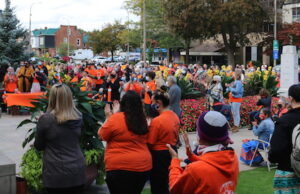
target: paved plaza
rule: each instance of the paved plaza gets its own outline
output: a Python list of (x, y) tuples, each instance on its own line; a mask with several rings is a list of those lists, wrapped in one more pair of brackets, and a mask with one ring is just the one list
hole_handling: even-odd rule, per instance
[[(20, 170), (19, 166), (21, 162), (22, 156), (28, 148), (29, 146), (22, 148), (22, 143), (26, 135), (27, 131), (30, 127), (30, 125), (23, 127), (19, 129), (16, 129), (19, 123), (23, 120), (29, 118), (29, 116), (14, 116), (3, 114), (0, 120), (0, 151), (9, 158), (16, 163), (16, 169), (18, 174)], [(233, 147), (239, 156), (242, 142), (242, 139), (249, 139), (254, 138), (252, 132), (246, 129), (242, 129), (239, 133), (231, 134), (231, 137), (234, 142)], [(99, 187), (97, 186), (92, 186), (86, 192), (86, 194), (103, 194), (108, 193), (106, 186)], [(183, 146), (179, 150), (179, 154), (180, 158), (185, 158), (185, 150)], [(191, 144), (196, 140), (196, 133), (190, 133), (189, 136)], [(240, 163), (240, 171), (248, 170), (253, 168)], [(150, 185), (146, 185), (147, 188)]]

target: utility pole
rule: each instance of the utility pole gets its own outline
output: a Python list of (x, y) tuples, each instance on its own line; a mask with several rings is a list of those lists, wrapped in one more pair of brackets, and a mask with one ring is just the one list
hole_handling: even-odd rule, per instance
[(68, 24), (67, 33), (67, 37), (68, 41), (67, 42), (67, 48), (68, 58), (70, 55), (70, 24)]
[(127, 29), (128, 27), (128, 32), (127, 47), (127, 52), (126, 59), (127, 63), (129, 63), (129, 59), (130, 45), (130, 40), (129, 36), (130, 30), (130, 22), (129, 13), (129, 9), (127, 9), (128, 19), (128, 24)]
[(146, 0), (143, 0), (143, 61), (146, 62), (146, 48), (147, 50), (146, 41), (146, 35), (147, 37), (146, 30)]

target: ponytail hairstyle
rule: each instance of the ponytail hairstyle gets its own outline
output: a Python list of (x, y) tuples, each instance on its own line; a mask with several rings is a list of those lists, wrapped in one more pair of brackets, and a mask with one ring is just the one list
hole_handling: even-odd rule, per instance
[(157, 91), (154, 95), (154, 100), (158, 101), (159, 100), (161, 101), (164, 108), (167, 108), (168, 107), (170, 103), (170, 99), (168, 94), (163, 86), (162, 86), (160, 90)]

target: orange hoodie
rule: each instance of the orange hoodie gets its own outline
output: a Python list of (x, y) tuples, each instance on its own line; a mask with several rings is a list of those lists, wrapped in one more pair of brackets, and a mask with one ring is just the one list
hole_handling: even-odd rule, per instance
[(180, 166), (180, 159), (172, 159), (170, 167), (169, 181), (171, 194), (217, 194), (234, 193), (236, 188), (239, 171), (238, 160), (233, 150), (226, 150), (224, 151), (210, 152), (198, 157), (194, 155), (190, 157), (191, 161), (195, 161), (190, 164), (183, 170)]

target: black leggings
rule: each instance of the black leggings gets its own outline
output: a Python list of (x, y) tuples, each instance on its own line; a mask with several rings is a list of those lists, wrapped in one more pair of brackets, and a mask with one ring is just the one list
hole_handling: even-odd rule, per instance
[(142, 172), (137, 172), (121, 170), (114, 170), (112, 171), (107, 171), (106, 174), (106, 182), (110, 192), (110, 194), (141, 194), (144, 188), (146, 182), (149, 178), (150, 175), (150, 171)]
[[(168, 150), (156, 151), (151, 151), (152, 156), (153, 166), (150, 177), (151, 189), (151, 193), (154, 194), (168, 194), (169, 192), (169, 167), (171, 162), (171, 158), (170, 154)], [(173, 149), (177, 152), (176, 146), (172, 146)]]
[(46, 188), (48, 194), (83, 194), (84, 192), (84, 185), (79, 186), (66, 188)]

